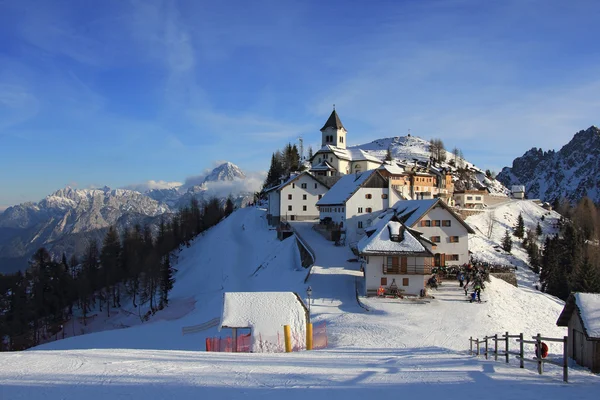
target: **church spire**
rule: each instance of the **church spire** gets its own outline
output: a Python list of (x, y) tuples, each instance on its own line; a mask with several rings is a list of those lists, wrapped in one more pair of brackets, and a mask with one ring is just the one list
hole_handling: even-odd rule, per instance
[(336, 130), (341, 129), (345, 129), (335, 109), (335, 105), (334, 104), (334, 108), (331, 114), (325, 124), (321, 129), (323, 132), (326, 128), (330, 127), (336, 129)]

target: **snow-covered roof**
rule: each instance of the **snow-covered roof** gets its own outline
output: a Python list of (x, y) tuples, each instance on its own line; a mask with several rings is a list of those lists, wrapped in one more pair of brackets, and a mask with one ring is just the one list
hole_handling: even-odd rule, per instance
[[(392, 219), (380, 224), (378, 228), (371, 236), (365, 236), (358, 242), (357, 247), (361, 254), (416, 254), (420, 253), (424, 256), (431, 256), (433, 255), (426, 246), (422, 243), (420, 239), (396, 219)], [(399, 235), (399, 241), (392, 240), (391, 235)]]
[(600, 340), (600, 293), (572, 293), (569, 297), (561, 314), (557, 322), (557, 325), (562, 326), (567, 326), (572, 314), (576, 307), (588, 339)]
[(327, 185), (320, 181), (307, 171), (297, 174), (292, 174), (287, 180), (282, 183), (278, 185), (273, 186), (263, 191), (266, 193), (270, 192), (274, 190), (280, 190), (298, 179), (303, 175), (307, 175), (308, 176), (317, 182), (320, 183), (325, 186), (328, 187)]
[(331, 205), (344, 204), (358, 189), (366, 180), (376, 172), (376, 170), (370, 170), (355, 174), (351, 174), (342, 176), (320, 200), (315, 205)]
[(329, 145), (324, 145), (321, 149), (317, 151), (313, 157), (314, 158), (317, 154), (327, 152), (332, 152), (337, 158), (346, 160), (351, 161), (369, 161), (380, 164), (383, 162), (378, 158), (369, 154), (361, 149), (355, 148), (349, 149), (345, 149), (339, 148), (335, 146)]
[(283, 325), (289, 325), (293, 336), (302, 339), (304, 335), (308, 313), (306, 307), (298, 295), (293, 292), (225, 292), (223, 299), (223, 308), (219, 330), (223, 328), (250, 328), (252, 335), (252, 348), (253, 352), (270, 351), (274, 349), (262, 348), (265, 342), (272, 342), (277, 343), (278, 334), (283, 332)]
[(401, 175), (406, 173), (406, 171), (396, 163), (390, 164), (385, 163), (378, 168), (381, 170), (385, 170), (394, 175)]
[(453, 211), (439, 198), (432, 199), (412, 200), (402, 200), (397, 202), (393, 207), (399, 219), (404, 221), (405, 226), (412, 227), (432, 208), (437, 205), (444, 207), (454, 218), (466, 228), (469, 233), (475, 233), (473, 229), (457, 214)]
[(328, 171), (335, 170), (335, 168), (330, 164), (326, 161), (322, 161), (321, 163), (317, 165), (310, 168), (311, 171)]

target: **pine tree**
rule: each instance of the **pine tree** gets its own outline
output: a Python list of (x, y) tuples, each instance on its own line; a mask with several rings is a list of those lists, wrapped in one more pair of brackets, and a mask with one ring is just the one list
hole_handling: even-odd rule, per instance
[(502, 247), (506, 252), (510, 253), (512, 249), (512, 240), (508, 228), (505, 233), (504, 237), (502, 241)]
[(229, 195), (226, 201), (225, 208), (225, 212), (224, 210), (225, 216), (229, 216), (233, 212), (235, 208), (232, 196), (230, 195)]
[(517, 222), (517, 224), (514, 229), (514, 236), (518, 237), (519, 238), (523, 238), (525, 233), (524, 221), (522, 215), (523, 214), (519, 214)]
[(573, 281), (573, 291), (591, 293), (600, 293), (600, 270), (598, 265), (593, 265), (588, 257), (586, 257), (576, 272)]
[(387, 150), (385, 158), (385, 162), (386, 161), (390, 162), (394, 160), (393, 159), (391, 151), (391, 145), (389, 145)]
[(170, 261), (170, 257), (168, 253), (163, 258), (161, 265), (160, 280), (160, 300), (159, 309), (168, 306), (168, 295), (170, 291), (173, 287), (175, 281), (173, 277), (174, 271), (172, 267)]
[(280, 180), (283, 176), (284, 172), (284, 168), (281, 162), (281, 158), (278, 152), (272, 154), (271, 164), (265, 181), (263, 185), (264, 189), (271, 187), (279, 183)]
[(536, 234), (539, 238), (543, 233), (542, 228), (539, 222), (538, 221), (536, 228)]
[(111, 225), (104, 239), (100, 255), (101, 268), (100, 272), (102, 276), (101, 282), (104, 286), (104, 290), (103, 290), (107, 312), (107, 316), (110, 318), (111, 298), (113, 302), (113, 307), (117, 307), (117, 291), (115, 287), (122, 278), (121, 273), (121, 251), (122, 253), (121, 243), (116, 228)]
[(312, 160), (313, 156), (314, 156), (312, 146), (309, 146), (308, 149), (308, 160)]

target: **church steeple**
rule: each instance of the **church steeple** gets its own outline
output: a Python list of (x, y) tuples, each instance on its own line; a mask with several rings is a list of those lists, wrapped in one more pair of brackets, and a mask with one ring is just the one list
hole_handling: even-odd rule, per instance
[(347, 132), (342, 123), (336, 111), (335, 106), (331, 114), (326, 122), (320, 131), (322, 132), (322, 146), (330, 145), (336, 147), (346, 149), (346, 136)]
[(326, 128), (331, 127), (337, 130), (338, 129), (345, 129), (335, 109), (335, 107), (325, 124), (321, 130), (323, 132)]

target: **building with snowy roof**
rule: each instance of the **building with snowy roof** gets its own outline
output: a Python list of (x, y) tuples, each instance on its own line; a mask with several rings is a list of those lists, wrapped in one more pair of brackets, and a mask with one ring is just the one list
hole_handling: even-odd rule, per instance
[(366, 235), (358, 242), (357, 249), (363, 260), (363, 265), (365, 280), (365, 286), (367, 294), (375, 294), (379, 287), (391, 289), (395, 287), (410, 295), (419, 295), (424, 288), (432, 272), (434, 254), (432, 250), (434, 244), (417, 231), (406, 227), (395, 214), (388, 214), (389, 218), (380, 219), (376, 224), (366, 230)]
[(360, 149), (347, 149), (347, 132), (340, 119), (335, 109), (334, 109), (325, 124), (321, 129), (322, 137), (322, 146), (313, 156), (310, 160), (312, 166), (310, 172), (318, 176), (336, 176), (358, 173), (377, 168), (383, 163), (379, 158), (375, 157)]
[(581, 365), (589, 368), (596, 373), (600, 373), (600, 293), (572, 293), (567, 300), (563, 309), (557, 321), (557, 325), (568, 327), (568, 356)]
[(461, 265), (470, 262), (468, 246), (468, 234), (476, 232), (440, 198), (435, 199), (413, 200), (400, 200), (393, 205), (393, 209), (389, 212), (394, 214), (408, 227), (418, 231), (435, 245), (432, 249), (434, 253), (434, 266)]
[(277, 225), (280, 221), (311, 220), (319, 218), (319, 211), (316, 205), (317, 201), (323, 197), (325, 193), (329, 190), (329, 186), (308, 172), (304, 172), (296, 175), (293, 175), (285, 181), (278, 185), (266, 190), (268, 201), (267, 218), (270, 225)]
[(295, 292), (228, 292), (223, 294), (223, 309), (219, 329), (232, 329), (235, 343), (239, 329), (251, 329), (251, 352), (278, 352), (283, 351), (283, 325), (289, 325), (291, 329), (292, 347), (297, 348), (305, 347), (306, 328), (309, 315), (305, 304)]
[(389, 181), (376, 170), (370, 170), (355, 174), (342, 176), (317, 203), (321, 220), (329, 219), (333, 222), (341, 226), (346, 233), (346, 239), (352, 242), (359, 240), (364, 234), (364, 229), (370, 226), (377, 213), (385, 210), (399, 198), (398, 192), (389, 188)]

